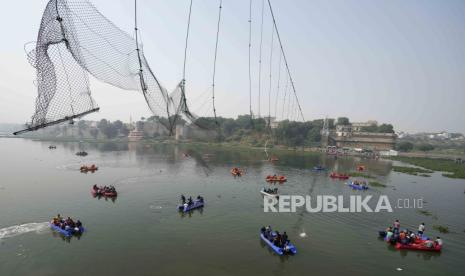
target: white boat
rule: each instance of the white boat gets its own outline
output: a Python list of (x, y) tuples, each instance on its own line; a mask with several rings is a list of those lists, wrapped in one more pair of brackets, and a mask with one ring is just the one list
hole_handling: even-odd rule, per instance
[(277, 197), (275, 198), (279, 197), (279, 194), (278, 193), (274, 194), (268, 193), (263, 190), (260, 190), (260, 193), (265, 196), (273, 197)]

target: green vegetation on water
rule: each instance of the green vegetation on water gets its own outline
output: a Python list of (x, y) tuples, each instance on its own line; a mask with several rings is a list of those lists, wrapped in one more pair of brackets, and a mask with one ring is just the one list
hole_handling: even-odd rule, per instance
[(418, 214), (419, 213), (426, 216), (432, 216), (432, 213), (430, 211), (424, 210), (418, 210)]
[[(408, 163), (425, 168), (430, 170), (448, 172), (443, 174), (443, 176), (451, 178), (460, 178), (465, 179), (465, 164), (457, 164), (454, 160), (442, 159), (424, 158), (418, 157), (403, 157), (397, 156), (399, 157), (392, 157), (392, 159)], [(425, 172), (416, 171), (419, 173), (423, 173)]]
[(404, 173), (412, 175), (418, 175), (419, 173), (424, 174), (420, 176), (423, 176), (427, 173), (432, 173), (433, 171), (420, 168), (413, 167), (397, 166), (393, 166), (393, 171), (398, 172)]
[(447, 226), (437, 225), (433, 225), (433, 229), (434, 229), (440, 232), (441, 233), (449, 233), (449, 228)]
[(388, 186), (384, 184), (376, 181), (371, 181), (369, 182), (370, 186), (375, 187), (386, 187)]
[(350, 175), (352, 177), (358, 177), (369, 178), (373, 179), (375, 178), (374, 176), (359, 172), (351, 172)]

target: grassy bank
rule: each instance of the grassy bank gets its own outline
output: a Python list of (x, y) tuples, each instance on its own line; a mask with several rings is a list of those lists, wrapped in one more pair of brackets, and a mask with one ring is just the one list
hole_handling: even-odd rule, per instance
[(449, 233), (449, 228), (447, 226), (437, 225), (433, 225), (433, 229), (434, 229), (440, 232), (441, 233)]
[(350, 176), (353, 177), (361, 177), (371, 179), (377, 178), (374, 176), (359, 172), (350, 172)]
[(422, 168), (412, 167), (398, 166), (394, 166), (392, 167), (393, 171), (398, 172), (404, 173), (412, 175), (416, 175), (420, 174), (420, 176), (424, 176), (428, 173), (432, 173), (434, 171), (424, 169)]
[[(458, 164), (454, 162), (456, 161), (445, 159), (437, 159), (417, 157), (392, 157), (393, 160), (396, 160), (422, 167), (429, 170), (446, 172), (442, 176), (453, 178), (458, 178), (465, 179), (465, 164)], [(417, 174), (426, 172), (417, 171)]]
[(376, 181), (370, 181), (369, 184), (370, 186), (375, 187), (386, 187), (388, 186), (384, 184)]

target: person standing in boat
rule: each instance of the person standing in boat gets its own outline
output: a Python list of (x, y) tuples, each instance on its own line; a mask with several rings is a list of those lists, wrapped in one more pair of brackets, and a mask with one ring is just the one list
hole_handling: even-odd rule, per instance
[(437, 246), (441, 246), (441, 248), (443, 243), (440, 237), (438, 236), (435, 241), (435, 245)]
[(186, 199), (184, 195), (181, 195), (181, 200), (182, 204), (185, 204), (186, 203)]
[(284, 247), (288, 242), (288, 236), (286, 232), (284, 230), (282, 237), (282, 239), (283, 243), (282, 243)]
[(276, 231), (276, 235), (274, 239), (274, 242), (273, 242), (275, 246), (280, 247), (282, 247), (282, 243), (281, 245), (282, 240), (280, 239), (282, 239), (282, 235), (278, 232), (280, 231)]
[(422, 236), (425, 230), (425, 225), (423, 221), (419, 226), (418, 229), (418, 234)]
[(265, 236), (269, 241), (271, 237), (271, 230), (272, 232), (271, 227), (272, 226), (267, 226), (265, 230)]
[(386, 241), (391, 241), (391, 239), (393, 236), (393, 232), (391, 227), (388, 227), (387, 231), (386, 229), (386, 238), (385, 236)]
[(397, 229), (398, 232), (400, 229), (400, 223), (398, 219), (396, 219), (394, 223), (394, 229)]

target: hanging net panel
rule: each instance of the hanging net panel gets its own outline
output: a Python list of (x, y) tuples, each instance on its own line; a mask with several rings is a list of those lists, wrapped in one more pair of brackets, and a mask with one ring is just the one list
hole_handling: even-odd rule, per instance
[(174, 118), (180, 113), (186, 116), (190, 121), (195, 120), (195, 116), (191, 115), (185, 103), (185, 96), (182, 86), (178, 86), (174, 93), (175, 101), (160, 84), (150, 67), (144, 55), (141, 45), (137, 44), (135, 39), (127, 33), (123, 31), (102, 15), (91, 3), (85, 0), (50, 0), (47, 5), (42, 18), (35, 48), (28, 53), (28, 59), (37, 72), (37, 83), (38, 93), (35, 104), (35, 111), (31, 121), (25, 130), (17, 132), (16, 134), (71, 120), (99, 110), (91, 95), (89, 84), (89, 74), (101, 81), (125, 90), (132, 90), (141, 91), (150, 109), (154, 115), (168, 118), (168, 123), (161, 121), (167, 129), (173, 129)]

